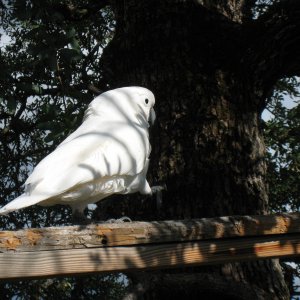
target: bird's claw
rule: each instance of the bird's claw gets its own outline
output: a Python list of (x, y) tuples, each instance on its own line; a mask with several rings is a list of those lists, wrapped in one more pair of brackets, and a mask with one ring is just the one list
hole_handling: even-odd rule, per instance
[(128, 222), (132, 222), (132, 221), (129, 217), (125, 216), (118, 219), (111, 219), (107, 220), (107, 223), (117, 223)]
[(163, 191), (164, 189), (166, 192), (167, 188), (166, 184), (164, 184), (162, 185), (152, 186), (151, 189), (152, 193), (158, 193)]
[(162, 205), (162, 191), (167, 190), (167, 188), (166, 184), (162, 184), (164, 185), (152, 186), (151, 188), (152, 194), (156, 194), (156, 200), (157, 208), (159, 211)]

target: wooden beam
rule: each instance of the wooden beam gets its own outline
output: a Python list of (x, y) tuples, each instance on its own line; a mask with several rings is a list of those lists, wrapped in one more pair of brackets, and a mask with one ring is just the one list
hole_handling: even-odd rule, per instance
[(15, 231), (0, 231), (0, 275), (0, 279), (33, 278), (101, 272), (118, 272), (122, 271), (159, 269), (212, 264), (219, 264), (228, 262), (252, 260), (279, 257), (292, 257), (300, 254), (300, 214), (282, 214), (267, 216), (239, 216), (185, 221), (141, 222), (107, 224), (107, 223), (84, 226), (55, 227), (40, 229), (30, 229)]
[(0, 256), (0, 279), (34, 278), (91, 273), (116, 272), (126, 272), (134, 270), (146, 270), (218, 264), (239, 261), (257, 260), (263, 258), (288, 257), (292, 257), (300, 254), (300, 234), (290, 234), (278, 236), (243, 238), (237, 238), (225, 240), (219, 240), (203, 241), (180, 243), (170, 243), (155, 245), (127, 246), (64, 250), (31, 252), (3, 253)]
[(209, 239), (219, 239), (237, 237), (267, 235), (290, 233), (300, 233), (300, 213), (293, 213), (291, 214), (284, 214), (253, 216), (236, 216), (173, 221), (147, 222), (105, 223), (94, 224), (83, 226), (80, 225), (59, 227), (37, 228), (12, 231), (0, 231), (0, 252), (13, 251), (42, 251), (47, 250), (78, 249), (83, 248), (133, 245), (153, 243), (163, 243), (170, 242), (191, 241)]

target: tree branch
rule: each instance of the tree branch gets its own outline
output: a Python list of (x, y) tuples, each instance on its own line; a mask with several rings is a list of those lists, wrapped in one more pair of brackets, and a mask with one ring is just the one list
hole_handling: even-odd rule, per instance
[(61, 87), (41, 88), (37, 91), (33, 90), (28, 93), (28, 96), (43, 96), (48, 95), (55, 96), (62, 95), (67, 96), (74, 97), (72, 91), (79, 92), (81, 92), (85, 90), (88, 90), (92, 92), (96, 95), (97, 95), (103, 92), (103, 91), (92, 84), (78, 83), (80, 84), (76, 84), (68, 86), (67, 86), (63, 91)]
[(57, 4), (52, 6), (57, 10), (62, 14), (63, 14), (65, 19), (73, 21), (79, 21), (93, 14), (96, 14), (96, 12), (102, 9), (110, 4), (110, 0), (101, 0), (99, 1), (95, 0), (93, 1), (89, 1), (87, 5), (83, 6), (70, 4), (71, 3)]
[(231, 1), (225, 0), (193, 0), (197, 3), (210, 10), (212, 10), (219, 13), (223, 15), (227, 18), (235, 22), (242, 23), (246, 18), (246, 20), (252, 17), (252, 8), (255, 3), (255, 0), (245, 0), (237, 1), (229, 0)]
[(262, 90), (263, 94), (267, 95), (274, 85), (280, 78), (300, 75), (300, 0), (284, 0), (273, 5), (260, 17), (253, 23), (251, 45), (249, 51), (251, 57), (249, 65), (253, 73), (256, 80), (256, 87)]
[[(263, 290), (256, 286), (251, 286), (245, 282), (241, 281), (232, 281), (224, 279), (224, 276), (215, 272), (213, 273), (186, 273), (162, 274), (155, 280), (152, 279), (152, 288), (160, 295), (169, 296), (169, 299), (184, 295), (186, 290), (192, 290), (194, 294), (200, 298), (205, 292), (205, 296), (212, 299), (216, 297), (216, 295), (222, 295), (226, 299), (240, 299), (247, 300), (254, 299), (261, 300), (266, 299)], [(177, 283), (180, 282), (180, 285)]]

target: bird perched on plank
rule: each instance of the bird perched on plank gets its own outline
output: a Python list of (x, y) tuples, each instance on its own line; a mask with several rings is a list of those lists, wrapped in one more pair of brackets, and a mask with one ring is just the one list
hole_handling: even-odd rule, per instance
[(36, 204), (43, 206), (49, 206), (57, 204), (71, 205), (73, 213), (82, 213), (86, 206), (114, 194), (125, 194), (139, 192), (143, 194), (152, 194), (151, 189), (146, 179), (151, 148), (149, 141), (149, 122), (154, 124), (155, 112), (153, 108), (155, 101), (153, 93), (146, 88), (133, 86), (115, 89), (105, 92), (94, 99), (87, 108), (81, 126), (69, 136), (51, 153), (42, 160), (34, 169), (32, 173), (25, 182), (25, 192), (20, 196), (0, 209), (0, 214), (4, 214)]

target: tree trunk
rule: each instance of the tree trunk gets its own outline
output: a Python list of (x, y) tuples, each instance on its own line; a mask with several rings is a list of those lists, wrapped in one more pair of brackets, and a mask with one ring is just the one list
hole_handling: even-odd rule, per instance
[[(238, 7), (220, 4), (218, 9), (213, 6), (214, 0), (209, 8), (192, 1), (156, 1), (129, 0), (115, 2), (116, 30), (115, 37), (105, 50), (102, 57), (102, 65), (106, 79), (111, 88), (132, 85), (138, 85), (146, 87), (153, 91), (156, 97), (157, 124), (151, 133), (152, 139), (152, 150), (149, 177), (154, 185), (166, 183), (168, 191), (163, 194), (163, 202), (158, 212), (154, 201), (129, 198), (120, 204), (113, 202), (113, 208), (135, 219), (176, 219), (221, 216), (236, 214), (263, 214), (267, 212), (268, 206), (267, 188), (265, 180), (266, 168), (264, 158), (265, 150), (260, 123), (260, 116), (264, 103), (262, 86), (257, 85), (257, 79), (249, 70), (245, 57), (248, 47), (247, 28), (242, 24), (248, 15), (242, 4)], [(143, 299), (169, 299), (187, 296), (191, 299), (216, 296), (228, 299), (289, 299), (288, 290), (285, 284), (279, 263), (275, 259), (250, 263), (237, 263), (215, 267), (197, 268), (155, 274)], [(183, 276), (182, 271), (190, 274)]]

